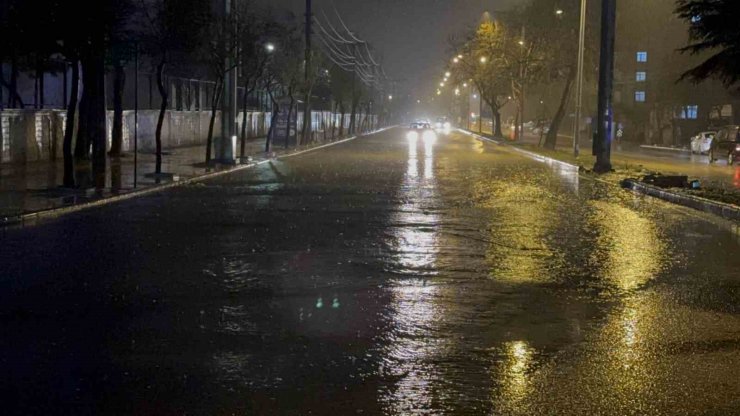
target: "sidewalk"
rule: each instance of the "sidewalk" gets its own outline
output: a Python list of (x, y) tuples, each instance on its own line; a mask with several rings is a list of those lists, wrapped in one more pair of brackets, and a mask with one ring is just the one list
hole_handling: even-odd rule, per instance
[[(78, 205), (102, 200), (167, 184), (173, 182), (154, 179), (145, 176), (154, 172), (155, 162), (155, 154), (139, 152), (136, 185), (134, 188), (134, 154), (128, 154), (120, 158), (108, 158), (106, 168), (106, 187), (101, 189), (67, 189), (61, 187), (63, 176), (63, 161), (29, 163), (25, 164), (8, 164), (0, 165), (0, 226), (4, 223), (17, 222), (22, 215)], [(204, 163), (205, 155), (205, 144), (200, 146), (169, 149), (163, 151), (162, 171), (175, 175), (178, 182), (211, 173), (233, 169), (233, 166), (217, 165), (206, 167)], [(248, 140), (245, 153), (257, 162), (268, 158), (264, 151), (265, 138)]]
[[(624, 143), (621, 148), (612, 150), (612, 164), (615, 169), (634, 170), (642, 170), (664, 174), (683, 175), (699, 179), (705, 185), (735, 192), (740, 191), (740, 165), (728, 166), (723, 163), (708, 164), (708, 156), (692, 155), (687, 152), (665, 152), (642, 149), (639, 145)], [(573, 159), (574, 163), (590, 169), (595, 162), (592, 152), (590, 141), (580, 143), (580, 156), (576, 160), (572, 155), (572, 136), (559, 135), (556, 151)], [(538, 147), (540, 137), (527, 133), (522, 142), (505, 141), (510, 144), (525, 147), (531, 150), (536, 149), (540, 152), (549, 150)]]

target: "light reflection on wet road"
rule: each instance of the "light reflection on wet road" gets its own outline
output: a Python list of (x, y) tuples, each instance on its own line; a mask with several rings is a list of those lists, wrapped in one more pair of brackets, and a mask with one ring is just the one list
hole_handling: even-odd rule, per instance
[(678, 414), (740, 414), (740, 238), (736, 227), (694, 212), (635, 195), (459, 134), (414, 136), (397, 129), (196, 185), (69, 216), (31, 228), (2, 231), (0, 285), (0, 361), (5, 373), (0, 385), (9, 414), (491, 414), (514, 415), (552, 414), (649, 415)]

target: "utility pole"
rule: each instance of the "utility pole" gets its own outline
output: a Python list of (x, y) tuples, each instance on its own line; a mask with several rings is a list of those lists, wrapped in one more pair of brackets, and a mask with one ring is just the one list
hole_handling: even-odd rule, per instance
[(600, 61), (599, 80), (597, 125), (597, 137), (595, 137), (593, 149), (596, 160), (594, 171), (598, 173), (605, 173), (611, 171), (610, 153), (611, 149), (611, 127), (613, 115), (612, 102), (615, 32), (616, 16), (616, 0), (602, 0)]
[(582, 110), (583, 96), (584, 72), (585, 48), (585, 35), (586, 27), (587, 5), (587, 0), (581, 0), (580, 17), (579, 45), (577, 71), (576, 96), (576, 103), (573, 140), (573, 146), (574, 156), (578, 158), (580, 151), (580, 126)]
[(311, 77), (312, 53), (312, 16), (312, 0), (306, 0), (305, 9), (305, 50), (304, 87), (305, 89), (302, 134), (302, 141), (305, 143), (311, 134), (312, 126), (310, 102), (311, 98), (312, 88), (310, 77)]
[[(224, 64), (226, 71), (223, 84), (224, 91), (222, 101), (222, 118), (221, 122), (222, 130), (221, 134), (217, 139), (215, 156), (217, 161), (221, 163), (232, 164), (235, 162), (236, 133), (237, 98), (237, 71), (235, 57), (231, 55), (237, 50), (236, 39), (232, 36), (226, 48), (226, 55)], [(224, 21), (228, 24), (232, 23), (231, 19), (233, 15), (232, 4), (237, 0), (224, 0)], [(230, 28), (230, 32), (234, 34), (234, 28)]]

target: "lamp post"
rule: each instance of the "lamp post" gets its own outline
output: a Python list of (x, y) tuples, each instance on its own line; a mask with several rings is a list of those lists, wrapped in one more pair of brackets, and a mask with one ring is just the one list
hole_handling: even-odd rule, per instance
[(581, 0), (580, 15), (579, 44), (577, 70), (576, 93), (576, 103), (574, 124), (573, 145), (573, 150), (575, 158), (579, 156), (580, 128), (583, 98), (584, 71), (585, 45), (586, 18), (587, 0)]
[(616, 8), (616, 0), (602, 0), (602, 7), (601, 24), (602, 22), (599, 74), (599, 83), (597, 125), (597, 136), (594, 142), (594, 153), (596, 160), (594, 171), (598, 173), (605, 173), (611, 171), (610, 153), (611, 149), (611, 128), (613, 113), (612, 104), (615, 36)]

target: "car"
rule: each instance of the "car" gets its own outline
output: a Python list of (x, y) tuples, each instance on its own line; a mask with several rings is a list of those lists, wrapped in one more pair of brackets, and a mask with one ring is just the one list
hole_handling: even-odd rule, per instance
[(431, 129), (431, 124), (426, 120), (417, 120), (412, 123), (411, 124), (410, 128), (413, 129)]
[(451, 124), (447, 118), (448, 117), (441, 117), (437, 118), (436, 123), (435, 125), (436, 129), (440, 130), (445, 129), (443, 130), (448, 130), (451, 128)]
[(729, 166), (740, 160), (740, 126), (736, 125), (729, 125), (719, 129), (711, 145), (709, 152), (709, 162), (712, 163), (720, 158), (726, 159)]
[(708, 154), (715, 136), (717, 132), (713, 131), (706, 131), (699, 133), (695, 136), (691, 138), (690, 150), (692, 154)]

